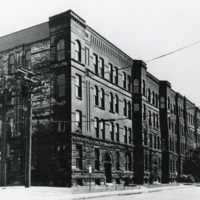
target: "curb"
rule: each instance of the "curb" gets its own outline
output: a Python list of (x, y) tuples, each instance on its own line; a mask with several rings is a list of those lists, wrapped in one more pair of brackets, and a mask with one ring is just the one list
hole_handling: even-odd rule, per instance
[(68, 199), (79, 200), (91, 199), (100, 198), (114, 196), (121, 196), (134, 195), (146, 193), (150, 193), (162, 191), (167, 190), (180, 189), (184, 188), (188, 188), (188, 186), (178, 186), (180, 187), (175, 186), (169, 187), (171, 186), (166, 186), (168, 187), (156, 189), (152, 188), (143, 188), (142, 191), (132, 191), (130, 190), (126, 192), (118, 192), (110, 194), (104, 194), (106, 193), (102, 194), (104, 193), (100, 194), (96, 194), (95, 196), (95, 193), (91, 194), (91, 196), (87, 195), (89, 196), (81, 197), (71, 197)]

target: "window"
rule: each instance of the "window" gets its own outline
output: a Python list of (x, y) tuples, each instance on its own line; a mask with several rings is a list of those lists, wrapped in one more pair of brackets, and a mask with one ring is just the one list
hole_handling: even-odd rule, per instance
[(59, 111), (60, 112), (57, 112), (58, 126), (58, 132), (64, 132), (65, 130), (65, 114), (64, 116), (63, 112)]
[(165, 99), (166, 98), (162, 97), (160, 99), (160, 108), (165, 108)]
[(126, 153), (125, 156), (125, 168), (126, 172), (127, 170), (131, 171), (132, 169), (131, 170), (132, 167), (131, 162), (131, 158), (130, 154)]
[(99, 149), (97, 148), (95, 148), (95, 170), (99, 170), (100, 163), (99, 160)]
[(145, 154), (145, 171), (149, 170), (148, 169), (148, 156), (149, 155)]
[(27, 51), (26, 52), (25, 58), (26, 60), (25, 59), (26, 64), (25, 62), (26, 69), (31, 69), (31, 51), (29, 50)]
[(119, 142), (119, 124), (116, 124), (115, 127), (116, 141)]
[(101, 121), (100, 125), (102, 137), (102, 139), (105, 139), (105, 122), (103, 121)]
[(152, 104), (155, 105), (155, 95), (153, 90), (152, 95)]
[(148, 102), (151, 103), (151, 92), (149, 88), (148, 91)]
[(60, 74), (58, 75), (57, 76), (57, 95), (58, 97), (62, 97), (65, 96), (65, 74)]
[(154, 137), (154, 149), (156, 149), (157, 145), (156, 144), (157, 142), (155, 134)]
[(131, 92), (131, 77), (132, 76), (128, 75), (128, 91)]
[(127, 143), (127, 127), (124, 127), (124, 143)]
[(118, 68), (116, 67), (114, 67), (114, 82), (117, 86), (118, 84)]
[(99, 122), (98, 118), (95, 117), (94, 120), (94, 127), (96, 135), (96, 138), (99, 138)]
[(80, 145), (76, 145), (76, 168), (78, 169), (82, 169), (82, 146)]
[(110, 138), (113, 142), (114, 140), (114, 125), (111, 121), (110, 123)]
[[(128, 118), (131, 119), (131, 104), (132, 103), (128, 102)], [(135, 104), (134, 103), (134, 105), (135, 105)], [(138, 106), (139, 106), (139, 105), (138, 104)]]
[(147, 131), (144, 131), (144, 145), (147, 145)]
[(127, 104), (125, 99), (123, 102), (123, 108), (124, 116), (127, 116)]
[(129, 137), (129, 144), (132, 144), (132, 132), (131, 128), (128, 129)]
[(82, 128), (82, 115), (81, 111), (76, 111), (76, 132), (81, 132)]
[(150, 135), (150, 146), (152, 149), (153, 145), (153, 140), (152, 142), (153, 138), (152, 140), (152, 135)]
[(120, 170), (120, 156), (119, 152), (116, 152), (116, 170)]
[(97, 74), (98, 74), (98, 56), (95, 54), (93, 54), (93, 59), (94, 73)]
[(4, 75), (3, 74), (3, 59), (4, 58), (0, 57), (0, 76)]
[(110, 93), (109, 98), (110, 107), (110, 111), (113, 112), (113, 95), (114, 94)]
[(160, 149), (160, 138), (158, 136), (157, 141), (157, 148)]
[(170, 98), (168, 96), (168, 108), (170, 111)]
[(170, 131), (171, 129), (171, 119), (172, 118), (168, 117), (168, 127)]
[(126, 74), (127, 73), (123, 72), (123, 88), (126, 89)]
[(86, 46), (85, 51), (85, 64), (88, 65), (89, 65), (89, 57), (90, 59), (89, 54), (89, 50)]
[(115, 112), (118, 113), (119, 113), (119, 102), (117, 94), (115, 97)]
[(99, 65), (100, 69), (100, 73), (101, 77), (104, 77), (104, 62), (103, 58), (100, 58), (100, 61)]
[(156, 118), (156, 127), (159, 128), (159, 115), (157, 113)]
[(143, 96), (146, 96), (146, 84), (144, 79), (143, 82)]
[(98, 106), (98, 99), (99, 101), (98, 92), (98, 87), (96, 86), (94, 86), (94, 105), (97, 106)]
[(149, 122), (149, 126), (153, 125), (152, 124), (151, 117), (151, 111), (149, 111), (148, 114)]
[(14, 58), (14, 54), (11, 54), (9, 57), (9, 68), (10, 74), (16, 73), (15, 72), (15, 67)]
[(133, 92), (135, 93), (139, 93), (139, 80), (138, 79), (134, 79), (133, 86)]
[(75, 59), (79, 62), (81, 62), (81, 45), (79, 41), (77, 39), (75, 42)]
[(156, 92), (155, 99), (155, 106), (158, 107), (158, 94)]
[(82, 85), (81, 76), (80, 75), (76, 75), (76, 79), (75, 77), (76, 81), (76, 97), (77, 97), (81, 98), (82, 96)]
[(58, 169), (65, 168), (65, 146), (58, 146), (57, 149), (57, 162), (58, 160), (57, 165)]
[(146, 106), (147, 105), (143, 104), (143, 120), (146, 120)]
[(103, 108), (104, 110), (105, 106), (105, 96), (104, 91), (102, 88), (100, 91), (100, 104), (101, 108)]
[(65, 59), (65, 41), (62, 39), (58, 41), (57, 44), (57, 60), (59, 61)]
[(156, 125), (156, 117), (154, 112), (153, 114), (153, 126), (155, 129)]
[(109, 63), (109, 81), (112, 82), (113, 82), (113, 65)]

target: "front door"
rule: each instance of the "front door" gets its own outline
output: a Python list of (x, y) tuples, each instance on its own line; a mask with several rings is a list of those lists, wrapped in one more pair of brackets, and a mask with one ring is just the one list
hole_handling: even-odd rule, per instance
[(106, 183), (111, 183), (112, 181), (111, 168), (111, 163), (107, 162), (106, 161), (104, 165), (105, 167), (105, 173), (106, 179)]

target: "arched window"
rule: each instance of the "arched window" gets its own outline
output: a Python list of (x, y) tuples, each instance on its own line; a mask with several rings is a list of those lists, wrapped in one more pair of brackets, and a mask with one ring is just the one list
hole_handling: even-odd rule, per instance
[(104, 90), (102, 88), (100, 91), (100, 100), (101, 108), (105, 108), (105, 97)]
[(57, 44), (57, 60), (59, 61), (65, 59), (65, 41), (62, 39), (58, 41)]
[(80, 62), (81, 62), (81, 45), (79, 41), (77, 39), (75, 42), (75, 59)]
[(138, 79), (134, 79), (133, 86), (133, 92), (135, 93), (139, 93), (139, 80)]
[(127, 116), (127, 104), (125, 99), (123, 102), (123, 108), (124, 116)]
[(146, 96), (146, 84), (144, 79), (143, 82), (143, 95)]
[(115, 112), (118, 113), (119, 113), (119, 102), (117, 94), (115, 97)]
[(96, 86), (94, 86), (94, 105), (98, 106), (98, 87)]
[(148, 102), (151, 103), (151, 92), (149, 88), (148, 91)]
[(162, 97), (160, 99), (160, 108), (165, 108), (165, 99), (166, 98)]
[(110, 93), (109, 98), (110, 107), (110, 111), (113, 112), (113, 95), (114, 94)]

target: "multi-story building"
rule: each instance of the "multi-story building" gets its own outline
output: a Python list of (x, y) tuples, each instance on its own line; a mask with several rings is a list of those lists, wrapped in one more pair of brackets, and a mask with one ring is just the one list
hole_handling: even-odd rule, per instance
[[(31, 91), (32, 105), (32, 165), (31, 169), (32, 179), (32, 184), (66, 186), (77, 185), (87, 185), (91, 179), (92, 184), (117, 183), (123, 183), (127, 184), (133, 181), (140, 184), (150, 181), (153, 175), (158, 181), (167, 182), (173, 180), (182, 173), (182, 165), (190, 149), (195, 147), (200, 141), (200, 111), (193, 103), (171, 89), (171, 84), (166, 81), (161, 81), (149, 73), (145, 63), (131, 58), (114, 45), (88, 26), (84, 20), (71, 10), (49, 18), (48, 22), (5, 36), (0, 38), (0, 71), (1, 77), (0, 86), (1, 117), (0, 122), (1, 128), (1, 178), (5, 173), (7, 177), (7, 184), (24, 184), (25, 164), (26, 160), (25, 155), (26, 149), (25, 144), (29, 130), (27, 103), (27, 92)], [(24, 69), (28, 71), (24, 76), (19, 69)], [(38, 80), (44, 80), (45, 84), (38, 84)], [(30, 84), (27, 79), (37, 83)]]

